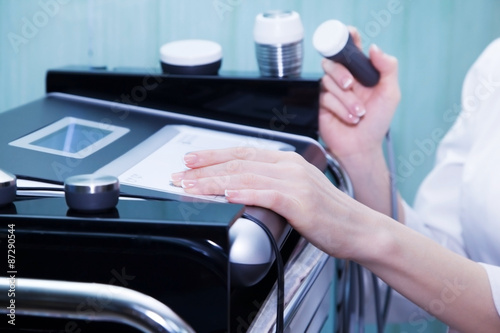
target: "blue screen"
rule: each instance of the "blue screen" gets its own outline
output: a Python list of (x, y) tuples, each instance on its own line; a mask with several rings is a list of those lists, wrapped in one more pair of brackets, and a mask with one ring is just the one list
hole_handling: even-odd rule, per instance
[(31, 143), (33, 145), (71, 153), (76, 153), (90, 146), (112, 133), (112, 131), (100, 129), (95, 127), (88, 126), (77, 124), (70, 124), (50, 134)]

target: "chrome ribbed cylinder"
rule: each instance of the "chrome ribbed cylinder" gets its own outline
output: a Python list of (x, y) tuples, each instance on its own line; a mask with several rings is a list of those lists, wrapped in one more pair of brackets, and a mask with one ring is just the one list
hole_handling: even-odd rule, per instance
[(302, 40), (297, 42), (286, 44), (269, 45), (256, 43), (256, 55), (260, 72), (263, 77), (295, 77), (300, 76), (302, 67), (303, 51), (303, 44)]
[(254, 33), (254, 39), (257, 61), (260, 73), (265, 77), (295, 77), (300, 76), (302, 67), (303, 51), (303, 28), (299, 14), (293, 11), (281, 10), (274, 10), (258, 14), (255, 20)]

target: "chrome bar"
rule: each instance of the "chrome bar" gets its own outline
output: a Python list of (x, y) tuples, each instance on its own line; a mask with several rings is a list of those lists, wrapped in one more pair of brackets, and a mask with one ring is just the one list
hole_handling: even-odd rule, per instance
[(338, 183), (338, 189), (347, 194), (351, 197), (354, 197), (354, 191), (352, 183), (347, 173), (337, 160), (332, 156), (326, 153), (327, 162), (330, 170)]
[[(71, 282), (62, 281), (19, 278), (11, 279), (7, 277), (0, 277), (0, 303), (9, 305), (11, 300), (15, 300), (15, 315), (21, 315), (75, 319), (82, 319), (94, 321), (103, 321), (119, 323), (131, 326), (144, 332), (159, 333), (167, 332), (174, 333), (184, 333), (195, 332), (192, 328), (170, 309), (166, 305), (151, 297), (133, 290), (117, 286), (93, 283)], [(89, 300), (94, 304), (100, 305), (94, 311), (88, 311)], [(11, 309), (1, 305), (0, 312), (9, 315)], [(10, 298), (7, 290), (15, 288), (15, 298)]]

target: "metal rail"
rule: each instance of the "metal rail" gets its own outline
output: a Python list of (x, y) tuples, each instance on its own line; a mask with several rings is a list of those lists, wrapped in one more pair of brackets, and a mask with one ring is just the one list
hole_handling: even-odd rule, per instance
[[(168, 307), (154, 298), (130, 289), (111, 285), (92, 283), (73, 282), (19, 278), (11, 279), (4, 277), (0, 277), (0, 300), (1, 304), (10, 304), (8, 293), (1, 290), (15, 289), (15, 315), (22, 315), (46, 317), (90, 320), (112, 322), (128, 325), (144, 332), (159, 333), (190, 333), (195, 331)], [(99, 311), (79, 311), (90, 299), (99, 305)], [(3, 305), (0, 309), (0, 313), (10, 314), (12, 310)]]

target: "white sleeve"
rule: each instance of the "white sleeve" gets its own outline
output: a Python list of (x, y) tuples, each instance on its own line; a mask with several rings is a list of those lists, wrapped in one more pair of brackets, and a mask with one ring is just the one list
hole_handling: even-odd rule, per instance
[[(470, 69), (464, 82), (462, 94), (462, 104), (464, 108), (452, 127), (440, 143), (436, 156), (436, 165), (419, 188), (413, 208), (403, 202), (406, 225), (434, 240), (443, 246), (461, 255), (468, 257), (465, 248), (462, 233), (462, 226), (460, 213), (463, 202), (460, 198), (464, 168), (475, 141), (484, 129), (485, 122), (492, 121), (487, 116), (491, 108), (485, 107), (479, 107), (468, 102), (468, 97), (475, 96), (482, 101), (480, 97), (478, 87), (482, 87), (484, 94), (486, 87), (480, 85), (482, 78), (487, 77), (489, 73), (498, 67), (498, 55), (500, 51), (500, 38), (491, 43)], [(481, 263), (487, 272), (496, 309), (500, 316), (500, 267)], [(498, 87), (498, 80), (493, 83)]]
[[(488, 112), (484, 107), (475, 109), (476, 105), (470, 105), (468, 98), (477, 94), (478, 81), (494, 68), (493, 63), (498, 64), (498, 55), (500, 51), (500, 39), (497, 39), (484, 51), (482, 55), (470, 69), (464, 82), (462, 93), (462, 104), (464, 108), (459, 115), (450, 111), (443, 115), (449, 121), (457, 117), (455, 123), (441, 141), (437, 149), (435, 166), (423, 182), (418, 191), (413, 208), (403, 201), (403, 206), (406, 225), (460, 255), (467, 257), (464, 243), (461, 219), (461, 180), (469, 154), (485, 120), (483, 112)], [(396, 321), (409, 321), (413, 318), (418, 318), (417, 309), (412, 309), (401, 295), (394, 293), (394, 302), (391, 308), (391, 314)], [(483, 264), (488, 275), (496, 308), (500, 315), (500, 267)]]
[[(482, 101), (479, 94), (486, 88), (480, 85), (482, 79), (491, 69), (493, 63), (497, 63), (500, 50), (500, 38), (491, 43), (481, 55), (468, 72), (463, 84), (462, 95), (462, 109), (460, 113), (447, 112), (442, 116), (450, 121), (456, 118), (454, 124), (441, 141), (437, 149), (435, 165), (433, 169), (422, 183), (417, 193), (413, 207), (405, 206), (405, 224), (411, 228), (433, 239), (442, 245), (459, 254), (465, 255), (461, 219), (462, 203), (461, 198), (462, 192), (464, 169), (476, 140), (484, 130), (484, 126), (489, 109), (470, 102), (470, 96), (477, 96), (477, 100)], [(478, 86), (484, 89), (478, 91)]]
[(422, 183), (417, 192), (413, 208), (404, 203), (405, 225), (433, 239), (442, 245), (456, 251), (463, 253), (462, 227), (460, 220), (460, 210), (461, 180), (466, 161), (473, 139), (471, 132), (474, 124), (472, 116), (462, 121), (457, 121), (444, 137), (437, 148), (435, 166)]
[(495, 305), (497, 311), (500, 317), (500, 267), (487, 264), (484, 263), (480, 263), (485, 269), (488, 275), (489, 280), (493, 298)]
[(465, 254), (463, 248), (462, 227), (460, 219), (460, 205), (461, 185), (460, 181), (471, 143), (470, 132), (471, 118), (466, 121), (456, 123), (443, 139), (438, 147), (435, 166), (422, 183), (417, 193), (413, 208), (403, 202), (405, 221), (407, 226), (433, 239), (441, 245), (460, 254)]

